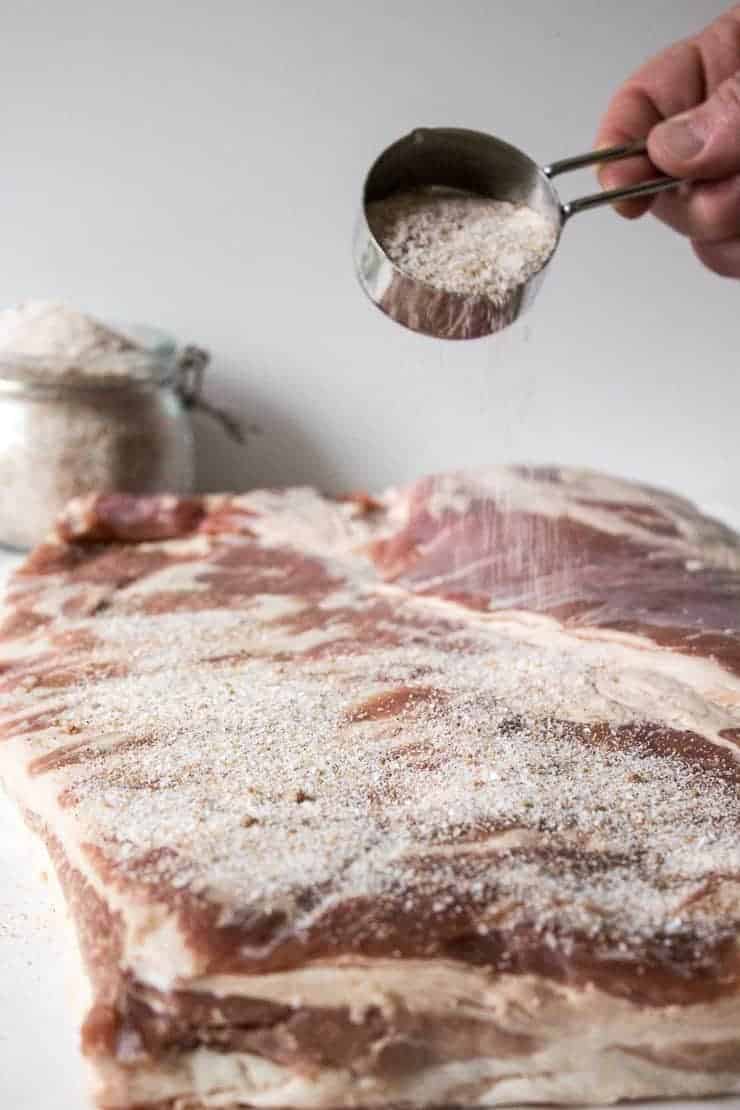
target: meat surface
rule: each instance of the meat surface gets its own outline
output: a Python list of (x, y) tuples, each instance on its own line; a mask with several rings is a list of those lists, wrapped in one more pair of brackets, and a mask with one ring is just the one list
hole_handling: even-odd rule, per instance
[(105, 1108), (264, 1106), (507, 1105), (718, 1093), (740, 1089), (740, 794), (740, 539), (678, 497), (583, 471), (520, 467), (438, 476), (380, 495), (329, 499), (305, 488), (185, 499), (108, 496), (72, 503), (51, 539), (32, 553), (11, 582), (0, 631), (0, 774), (34, 830), (46, 840), (74, 916), (94, 996), (82, 1043), (99, 1076), (98, 1103)]

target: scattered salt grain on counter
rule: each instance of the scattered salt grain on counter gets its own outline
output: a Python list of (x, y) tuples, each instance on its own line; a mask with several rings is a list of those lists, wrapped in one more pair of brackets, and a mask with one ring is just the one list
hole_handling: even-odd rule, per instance
[(557, 241), (557, 227), (542, 215), (526, 205), (448, 190), (427, 188), (397, 193), (368, 205), (367, 216), (371, 230), (390, 258), (403, 272), (433, 287), (453, 293), (484, 296), (495, 302), (503, 301), (509, 293), (539, 270), (551, 255)]

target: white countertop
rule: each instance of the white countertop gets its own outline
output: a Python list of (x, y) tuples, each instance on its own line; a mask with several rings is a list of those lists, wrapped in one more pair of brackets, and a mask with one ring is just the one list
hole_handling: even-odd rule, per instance
[[(56, 881), (49, 875), (44, 855), (5, 796), (0, 792), (0, 1037), (0, 1106), (9, 1110), (91, 1110), (84, 1066), (78, 1051), (80, 1015), (79, 964), (71, 926), (56, 897)], [(633, 1104), (633, 1110), (706, 1110), (706, 1100)], [(0, 550), (0, 590), (19, 557)], [(740, 508), (707, 506), (707, 510), (739, 527)], [(720, 1101), (723, 1110), (740, 1110), (740, 1096)]]

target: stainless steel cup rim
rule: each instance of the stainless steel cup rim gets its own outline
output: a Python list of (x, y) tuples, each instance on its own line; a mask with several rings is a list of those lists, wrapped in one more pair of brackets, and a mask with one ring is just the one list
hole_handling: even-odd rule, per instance
[[(442, 339), (469, 339), (490, 335), (513, 323), (533, 302), (559, 243), (566, 220), (578, 212), (628, 196), (641, 195), (678, 184), (673, 179), (658, 178), (627, 189), (602, 192), (562, 203), (551, 179), (561, 173), (596, 163), (644, 154), (645, 143), (592, 152), (542, 167), (524, 152), (501, 139), (481, 132), (457, 128), (418, 128), (386, 148), (371, 166), (363, 187), (361, 212), (355, 230), (354, 261), (360, 284), (372, 302), (393, 320), (412, 330)], [(372, 231), (367, 218), (367, 205), (397, 192), (430, 187), (443, 187), (488, 197), (527, 204), (549, 219), (556, 233), (552, 250), (540, 267), (496, 302), (483, 295), (451, 292), (416, 279), (392, 262)]]

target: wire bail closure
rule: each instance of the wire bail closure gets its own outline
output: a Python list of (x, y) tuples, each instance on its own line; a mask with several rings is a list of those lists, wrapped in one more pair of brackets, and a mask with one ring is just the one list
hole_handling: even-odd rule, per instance
[(218, 422), (229, 437), (242, 446), (246, 441), (245, 433), (240, 421), (223, 408), (214, 405), (204, 399), (202, 395), (205, 372), (211, 360), (209, 351), (195, 345), (186, 345), (177, 357), (175, 384), (175, 389), (185, 408), (190, 411), (197, 410), (205, 413)]

